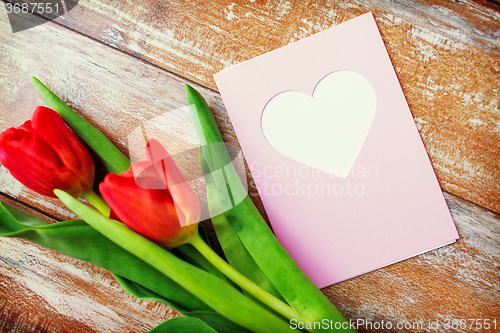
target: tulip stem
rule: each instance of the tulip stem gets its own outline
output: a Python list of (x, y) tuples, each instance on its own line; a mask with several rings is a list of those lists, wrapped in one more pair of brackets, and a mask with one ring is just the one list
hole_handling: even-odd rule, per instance
[(211, 263), (221, 272), (240, 287), (251, 295), (270, 308), (286, 318), (292, 320), (290, 319), (300, 320), (299, 314), (290, 306), (269, 293), (244, 276), (225, 261), (206, 244), (197, 233), (189, 242), (196, 249)]
[(82, 196), (86, 199), (100, 212), (106, 217), (109, 217), (110, 213), (110, 208), (103, 199), (96, 194), (93, 190), (94, 189), (90, 188), (83, 193)]

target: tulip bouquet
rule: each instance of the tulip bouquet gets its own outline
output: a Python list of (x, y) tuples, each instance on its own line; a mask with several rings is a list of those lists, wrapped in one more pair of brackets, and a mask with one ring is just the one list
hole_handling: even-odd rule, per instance
[[(188, 106), (200, 141), (199, 154), (206, 185), (208, 206), (217, 238), (227, 260), (222, 259), (212, 248), (200, 220), (200, 205), (195, 194), (180, 172), (166, 149), (157, 140), (149, 140), (146, 149), (146, 160), (133, 163), (123, 154), (98, 130), (79, 116), (37, 79), (33, 78), (34, 86), (49, 107), (38, 106), (31, 118), (18, 128), (11, 128), (0, 134), (0, 161), (22, 184), (43, 195), (57, 197), (81, 219), (50, 224), (6, 203), (0, 202), (0, 235), (25, 238), (68, 255), (93, 263), (110, 271), (125, 290), (137, 297), (164, 302), (186, 316), (168, 320), (150, 332), (286, 332), (294, 330), (312, 332), (324, 330), (354, 332), (349, 323), (304, 274), (279, 243), (248, 196), (234, 168), (207, 103), (195, 89), (186, 84)], [(95, 167), (91, 156), (76, 135), (100, 158), (109, 172), (98, 186), (100, 196), (94, 192)], [(80, 196), (86, 198), (95, 208), (77, 200)]]

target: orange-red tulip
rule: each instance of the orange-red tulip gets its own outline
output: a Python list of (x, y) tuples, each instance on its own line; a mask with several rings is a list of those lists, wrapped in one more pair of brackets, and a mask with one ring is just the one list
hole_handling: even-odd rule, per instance
[(196, 196), (179, 171), (169, 154), (157, 140), (149, 140), (147, 150), (147, 161), (136, 162), (131, 165), (130, 169), (118, 175), (109, 173), (100, 185), (100, 191), (106, 202), (110, 205), (112, 212), (111, 217), (116, 217), (134, 231), (167, 248), (173, 248), (186, 242), (196, 233), (200, 216), (200, 206)]
[(93, 185), (95, 173), (94, 163), (89, 153), (57, 113), (48, 107), (38, 106), (30, 119), (18, 128), (10, 128), (0, 134), (0, 163), (7, 168), (14, 177), (29, 188), (45, 196), (55, 197), (53, 190), (58, 189), (64, 190), (74, 196), (79, 196)]

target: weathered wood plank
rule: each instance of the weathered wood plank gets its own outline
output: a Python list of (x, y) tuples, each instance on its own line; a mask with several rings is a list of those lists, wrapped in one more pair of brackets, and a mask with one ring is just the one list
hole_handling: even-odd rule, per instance
[[(465, 329), (433, 329), (429, 326), (429, 322), (445, 324), (446, 320), (461, 319), (500, 319), (500, 237), (500, 216), (485, 209), (452, 195), (444, 194), (461, 237), (456, 243), (361, 276), (323, 289), (325, 293), (341, 311), (354, 320), (361, 319), (373, 322), (392, 322), (394, 329), (379, 330), (373, 329), (366, 330), (367, 324), (361, 332), (499, 332), (500, 326), (480, 329), (470, 328), (471, 320)], [(417, 325), (423, 323), (423, 327), (415, 327), (397, 329), (397, 324), (406, 322)]]
[[(43, 247), (23, 239), (0, 237), (0, 306), (2, 310), (0, 317), (0, 332), (146, 332), (166, 320), (180, 315), (177, 311), (159, 302), (137, 299), (126, 292), (107, 270)], [(25, 210), (52, 223), (56, 221), (39, 212), (31, 210), (2, 196), (2, 200)]]
[(166, 320), (179, 315), (176, 311), (164, 304), (157, 302), (137, 299), (123, 290), (110, 273), (98, 267), (61, 254), (25, 240), (1, 237), (0, 242), (0, 306), (2, 310), (0, 322), (0, 331), (7, 332), (146, 332)]
[[(443, 326), (447, 320), (460, 319), (498, 319), (500, 315), (500, 270), (500, 216), (464, 200), (451, 195), (445, 196), (462, 238), (457, 243), (329, 287), (323, 290), (332, 302), (350, 319), (359, 323), (359, 332), (376, 332), (381, 330), (368, 329), (377, 322), (391, 323), (394, 327), (383, 332), (428, 332), (447, 331), (429, 328), (429, 323), (440, 322)], [(2, 308), (1, 330), (15, 332), (144, 332), (161, 321), (179, 314), (160, 303), (136, 300), (120, 288), (109, 273), (92, 265), (60, 254), (23, 240), (0, 238), (0, 297)], [(458, 329), (453, 332), (497, 332), (494, 328), (487, 330)], [(419, 326), (398, 328), (399, 323)]]
[[(5, 38), (3, 72), (9, 84), (4, 86), (2, 98), (6, 110), (17, 110), (2, 115), (2, 130), (9, 126), (21, 124), (40, 101), (31, 87), (28, 76), (35, 74), (43, 78), (60, 94), (78, 109), (85, 101), (89, 119), (99, 124), (105, 133), (114, 133), (115, 140), (125, 152), (124, 129), (131, 129), (142, 121), (168, 108), (175, 109), (185, 105), (183, 89), (174, 76), (163, 75), (157, 70), (144, 70), (144, 64), (128, 60), (124, 62), (130, 65), (119, 67), (125, 58), (120, 53), (100, 48), (96, 51), (80, 38), (62, 47), (65, 42), (46, 36), (50, 30), (33, 30), (11, 35), (6, 25), (3, 32)], [(408, 31), (422, 43), (434, 39), (439, 40), (444, 53), (448, 43), (459, 45), (429, 30), (424, 31), (420, 26), (414, 27), (400, 18), (386, 14), (379, 17), (382, 33), (384, 26), (392, 27), (395, 41), (386, 43), (396, 63), (400, 52), (414, 52), (416, 58), (406, 63), (407, 69), (399, 70), (399, 74), (417, 86), (418, 73), (421, 68), (434, 68), (432, 73), (425, 74), (429, 81), (435, 80), (443, 73), (449, 73), (440, 81), (455, 80), (470, 81), (467, 90), (480, 86), (479, 95), (464, 94), (470, 102), (480, 97), (489, 110), (477, 110), (471, 107), (464, 111), (477, 113), (478, 118), (466, 120), (460, 110), (461, 99), (443, 90), (439, 98), (448, 98), (445, 104), (452, 107), (444, 109), (436, 108), (435, 103), (428, 93), (421, 95), (422, 91), (411, 88), (406, 92), (422, 136), (444, 189), (479, 203), (494, 210), (500, 197), (500, 168), (498, 160), (500, 140), (498, 126), (500, 119), (498, 94), (485, 98), (482, 93), (494, 95), (498, 88), (488, 90), (488, 85), (494, 85), (498, 80), (485, 83), (478, 78), (470, 80), (465, 72), (459, 76), (437, 59), (429, 63), (429, 58), (435, 58), (433, 48), (423, 51), (423, 47), (410, 51), (412, 47), (400, 49), (398, 41), (403, 40)], [(106, 120), (113, 119), (121, 110), (134, 115), (135, 120), (120, 120), (110, 128), (102, 128)], [(225, 122), (229, 123), (219, 96), (212, 94), (216, 102), (210, 104)], [(453, 54), (445, 53), (450, 56), (449, 63), (460, 60), (459, 70), (467, 69), (470, 57), (459, 57), (455, 59)], [(480, 59), (474, 64), (483, 68), (471, 69), (479, 75), (493, 71), (496, 67), (484, 68)], [(134, 76), (112, 75), (121, 70), (128, 71), (142, 77), (136, 89)], [(71, 82), (67, 75), (55, 76), (66, 71), (74, 73), (81, 71), (88, 73), (77, 76)], [(16, 182), (10, 181), (10, 193), (23, 190)], [(89, 110), (96, 110), (94, 114), (107, 117), (98, 122)], [(129, 95), (124, 99), (115, 92), (129, 90)], [(129, 110), (131, 105), (143, 107), (140, 113)], [(43, 206), (53, 206), (58, 201), (44, 200)], [(228, 125), (226, 132), (234, 142), (234, 133)], [(58, 54), (60, 59), (55, 64), (50, 60), (53, 54)], [(106, 102), (92, 100), (106, 94)], [(493, 65), (498, 66), (498, 57), (493, 57)], [(480, 49), (471, 50), (481, 56)], [(107, 87), (100, 95), (99, 87)], [(40, 200), (28, 192), (32, 200)], [(429, 110), (420, 115), (420, 108)], [(420, 65), (419, 61), (425, 61), (429, 64)], [(164, 80), (156, 82), (160, 75)], [(425, 9), (421, 4), (420, 13)], [(458, 82), (455, 87), (463, 87)], [(41, 65), (34, 65), (39, 60)], [(178, 62), (185, 58), (179, 57)]]
[(500, 76), (500, 6), (492, 4), (488, 6), (472, 1), (430, 0), (408, 1), (329, 1), (314, 3), (299, 1), (237, 1), (229, 3), (222, 1), (171, 1), (167, 2), (149, 1), (119, 3), (111, 1), (82, 0), (70, 13), (58, 19), (60, 23), (128, 53), (216, 90), (212, 75), (225, 68), (313, 34), (366, 12), (373, 11), (392, 60), (443, 189), (500, 213), (500, 110), (499, 86)]
[[(60, 96), (69, 101), (70, 105), (87, 119), (96, 125), (128, 155), (127, 135), (146, 121), (165, 112), (186, 106), (184, 81), (157, 68), (153, 67), (83, 36), (53, 24), (48, 24), (12, 35), (7, 32), (9, 28), (5, 18), (1, 17), (1, 40), (0, 53), (4, 61), (0, 64), (1, 72), (0, 103), (2, 111), (0, 115), (0, 130), (19, 125), (29, 118), (36, 106), (44, 104), (34, 89), (30, 79), (31, 74), (46, 82)], [(66, 219), (75, 217), (56, 200), (41, 196), (29, 190), (13, 179), (4, 167), (0, 167), (1, 180), (0, 189), (5, 194), (45, 211), (53, 216)], [(183, 131), (179, 129), (178, 133), (182, 140)]]
[[(0, 16), (0, 57), (5, 60), (0, 63), (0, 110), (10, 110), (0, 113), (1, 129), (22, 123), (41, 102), (29, 81), (30, 74), (39, 77), (81, 114), (102, 129), (123, 151), (127, 152), (127, 136), (134, 128), (166, 111), (173, 110), (185, 105), (183, 78), (170, 74), (52, 23), (10, 36), (5, 18)], [(447, 200), (462, 237), (456, 244), (339, 284), (325, 289), (325, 293), (351, 319), (391, 320), (395, 323), (405, 320), (442, 320), (448, 317), (471, 319), (500, 317), (498, 305), (500, 232), (498, 215), (448, 194)], [(1, 261), (1, 294), (3, 312), (0, 327), (20, 332), (31, 330), (35, 332), (64, 331), (64, 327), (71, 327), (73, 332), (104, 331), (144, 331), (142, 324), (152, 326), (151, 320), (170, 316), (162, 312), (144, 312), (144, 316), (139, 316), (143, 302), (133, 300), (101, 271), (96, 268), (27, 243), (2, 239), (1, 255), (10, 254), (9, 261)], [(56, 200), (48, 201), (18, 185), (1, 167), (0, 191), (29, 205), (40, 208), (58, 218), (72, 217)], [(235, 142), (234, 132), (217, 93), (197, 86), (207, 98), (216, 115), (226, 140)], [(47, 287), (47, 278), (64, 285), (69, 284), (67, 276), (91, 285), (84, 287), (78, 282), (65, 289), (58, 285)], [(134, 318), (119, 327), (109, 326), (109, 318), (121, 318), (120, 313)], [(73, 310), (58, 305), (73, 303), (81, 297), (83, 306)], [(42, 303), (50, 323), (40, 317), (37, 306)], [(124, 298), (123, 307), (115, 307), (114, 297)], [(180, 142), (188, 142), (181, 129), (178, 133)], [(148, 303), (151, 308), (160, 307), (155, 302)], [(9, 288), (16, 288), (16, 292), (7, 294)], [(72, 326), (64, 326), (66, 321), (72, 322)], [(75, 266), (81, 270), (75, 275)], [(258, 199), (257, 194), (252, 192), (253, 198)], [(103, 310), (109, 305), (112, 311)]]

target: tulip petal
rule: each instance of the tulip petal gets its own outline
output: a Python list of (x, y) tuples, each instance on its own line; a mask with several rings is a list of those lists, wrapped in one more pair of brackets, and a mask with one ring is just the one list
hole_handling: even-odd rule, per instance
[(162, 243), (169, 239), (175, 238), (180, 232), (182, 227), (179, 223), (175, 206), (169, 192), (164, 190), (152, 189), (145, 189), (136, 185), (134, 178), (131, 174), (122, 175), (108, 174), (100, 185), (100, 191), (103, 196), (121, 222), (125, 224), (130, 228), (140, 234), (158, 243)]
[[(88, 225), (80, 220), (65, 221), (51, 224), (24, 211), (16, 208), (0, 200), (0, 236), (25, 238), (41, 245), (81, 260), (87, 261), (113, 272), (117, 279), (128, 292), (132, 288), (141, 288), (143, 298), (155, 299), (168, 304), (187, 315), (192, 311), (213, 311), (194, 295), (188, 292), (170, 279), (132, 254), (118, 246)], [(134, 296), (140, 296), (133, 292)]]
[[(130, 169), (126, 173), (132, 172), (137, 185), (142, 188), (149, 189), (159, 189), (168, 190), (163, 172), (160, 174), (156, 165), (148, 161), (141, 161), (133, 163)], [(125, 172), (121, 174), (122, 176)]]
[(150, 161), (154, 161), (157, 168), (161, 167), (162, 173), (167, 181), (168, 186), (176, 208), (179, 217), (180, 225), (185, 226), (200, 222), (200, 207), (199, 202), (195, 194), (180, 172), (172, 158), (166, 149), (156, 140), (150, 139), (147, 144), (147, 154)]
[(65, 190), (73, 195), (84, 192), (80, 182), (76, 181), (73, 173), (63, 165), (49, 145), (34, 131), (31, 121), (28, 121), (18, 128), (11, 128), (4, 132), (0, 136), (0, 161), (11, 173), (15, 178), (29, 188), (45, 196), (56, 197), (53, 193), (54, 188), (60, 188)]
[(157, 140), (149, 140), (146, 150), (146, 156), (148, 160), (133, 163), (129, 169), (119, 175), (109, 173), (100, 185), (101, 194), (110, 206), (114, 215), (131, 229), (144, 236), (167, 248), (172, 248), (187, 242), (197, 231), (197, 224), (200, 218), (201, 210), (198, 200), (191, 188), (186, 182), (166, 149)]
[(203, 270), (187, 263), (176, 256), (128, 229), (121, 223), (111, 220), (65, 193), (56, 189), (56, 193), (63, 203), (92, 227), (122, 248), (130, 252), (168, 277), (185, 289), (200, 298), (207, 305), (217, 312), (231, 321), (251, 331), (265, 333), (290, 332), (290, 326), (288, 322), (244, 295), (227, 283)]
[(89, 153), (80, 142), (58, 114), (53, 110), (43, 106), (39, 106), (35, 110), (32, 117), (32, 125), (34, 130), (47, 142), (63, 165), (74, 173), (87, 188), (92, 187), (95, 175), (94, 163)]
[(40, 106), (35, 111), (31, 120), (26, 122), (18, 128), (11, 128), (0, 134), (0, 161), (11, 173), (15, 178), (29, 188), (45, 196), (55, 197), (53, 189), (62, 189), (74, 196), (79, 196), (93, 185), (95, 173), (93, 161), (90, 155), (56, 112), (48, 108)]
[(109, 172), (119, 173), (128, 169), (130, 165), (130, 160), (100, 131), (89, 123), (65, 104), (60, 98), (53, 93), (35, 77), (32, 77), (32, 81), (38, 93), (48, 106), (61, 115), (64, 120), (94, 152), (98, 155), (105, 165)]

